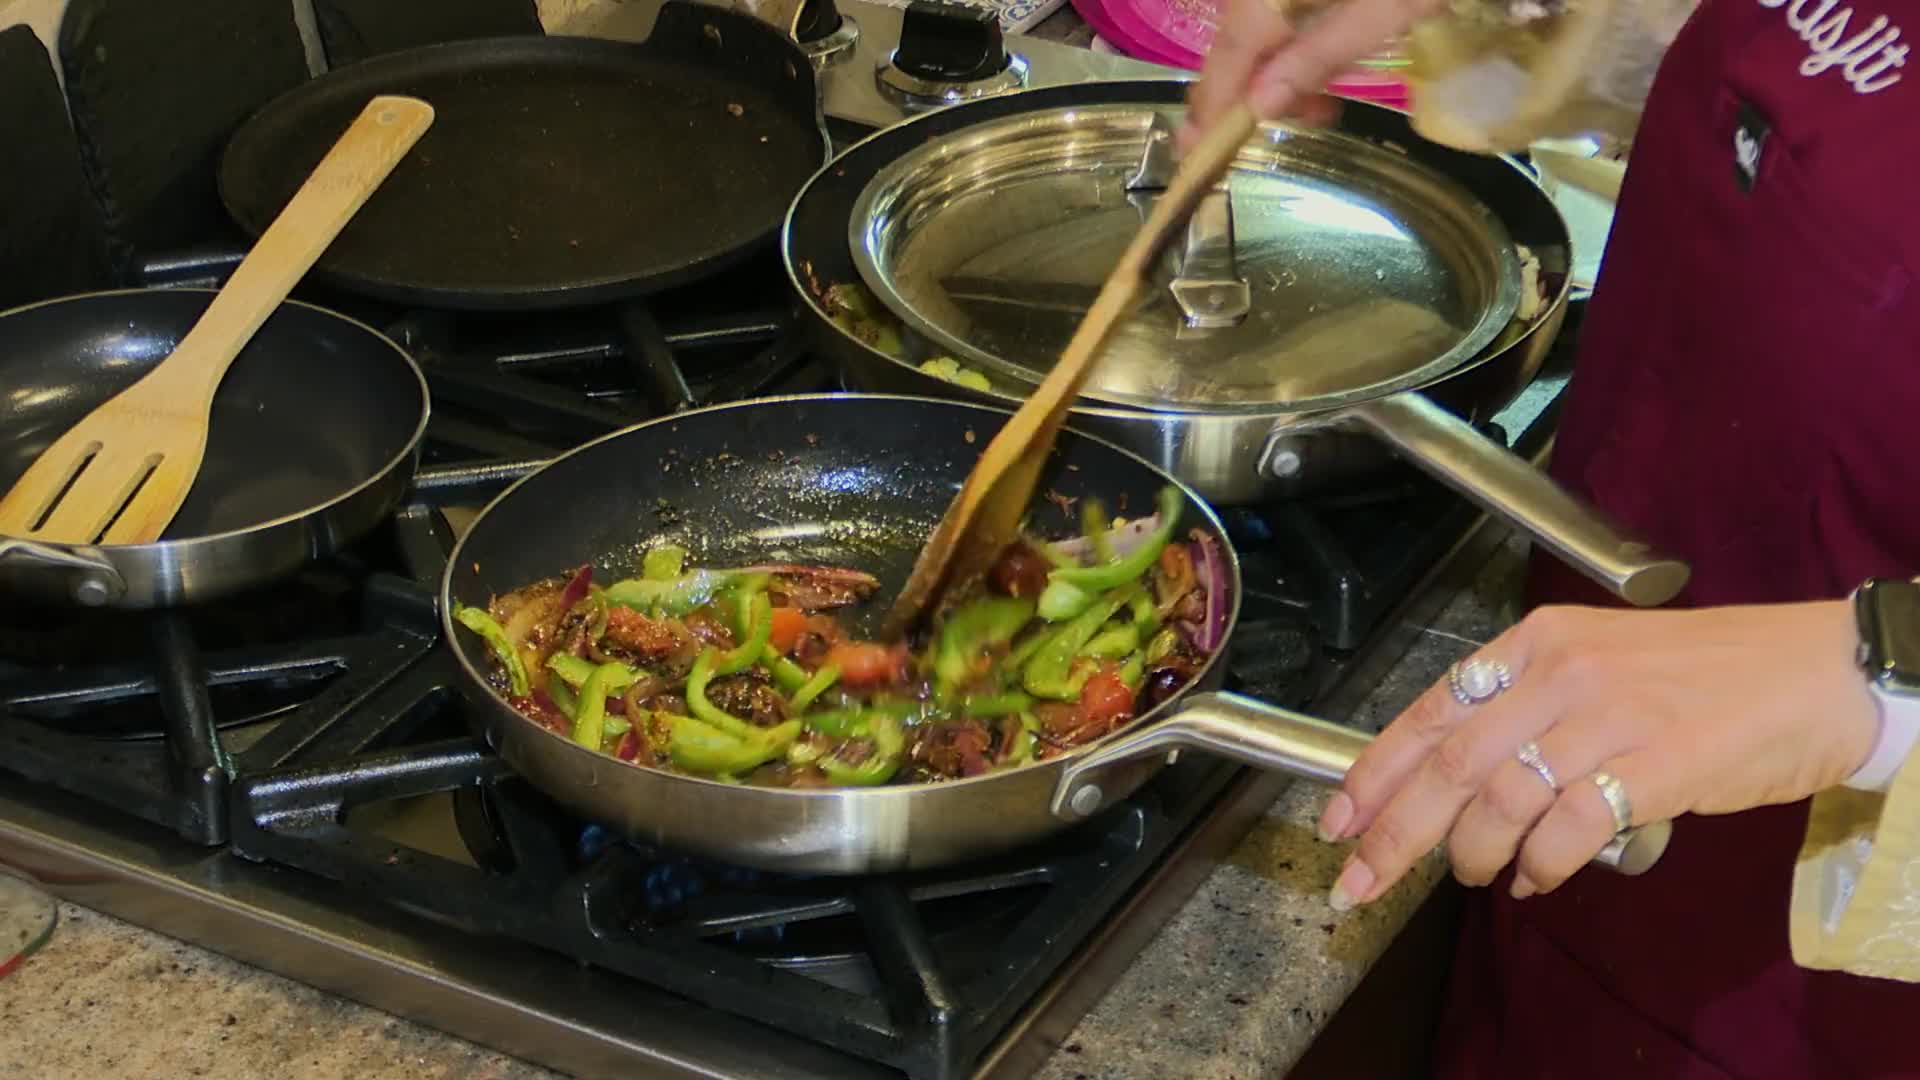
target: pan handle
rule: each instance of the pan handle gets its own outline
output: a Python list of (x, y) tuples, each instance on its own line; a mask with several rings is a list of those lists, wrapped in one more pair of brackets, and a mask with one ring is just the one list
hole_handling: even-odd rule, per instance
[(51, 572), (73, 575), (67, 589), (72, 600), (81, 606), (100, 607), (114, 603), (127, 592), (126, 583), (116, 567), (101, 554), (89, 548), (69, 548), (37, 543), (14, 538), (0, 537), (0, 566), (11, 563), (42, 567)]
[(1540, 469), (1481, 435), (1473, 427), (1419, 393), (1408, 392), (1379, 398), (1345, 410), (1342, 416), (1386, 442), (1429, 474), (1529, 534), (1563, 560), (1629, 603), (1643, 608), (1664, 604), (1680, 592), (1691, 574), (1688, 564), (1656, 552), (1649, 544), (1629, 537), (1595, 508), (1571, 496)]
[[(1361, 732), (1224, 691), (1189, 697), (1174, 715), (1119, 739), (1101, 743), (1085, 756), (1068, 760), (1057, 781), (1051, 806), (1054, 815), (1073, 820), (1092, 815), (1106, 799), (1096, 780), (1100, 772), (1128, 761), (1189, 747), (1269, 771), (1277, 771), (1328, 784), (1337, 784), (1373, 737)], [(1671, 822), (1660, 821), (1623, 831), (1591, 861), (1631, 877), (1647, 872), (1660, 858), (1671, 836)]]

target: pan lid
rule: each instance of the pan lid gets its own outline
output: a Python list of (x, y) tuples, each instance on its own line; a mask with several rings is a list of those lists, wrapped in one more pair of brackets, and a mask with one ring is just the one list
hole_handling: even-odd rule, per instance
[[(1521, 259), (1497, 216), (1463, 187), (1393, 148), (1339, 132), (1268, 126), (1241, 152), (1229, 177), (1207, 197), (1162, 260), (1143, 303), (1117, 328), (1081, 395), (1108, 403), (1177, 411), (1258, 411), (1330, 408), (1427, 383), (1476, 356), (1514, 317), (1521, 295)], [(1184, 110), (1134, 103), (1040, 109), (991, 121), (921, 144), (877, 173), (855, 203), (849, 233), (853, 259), (869, 288), (903, 321), (917, 360), (942, 355), (1030, 386), (1046, 375), (1173, 172), (1171, 136)]]

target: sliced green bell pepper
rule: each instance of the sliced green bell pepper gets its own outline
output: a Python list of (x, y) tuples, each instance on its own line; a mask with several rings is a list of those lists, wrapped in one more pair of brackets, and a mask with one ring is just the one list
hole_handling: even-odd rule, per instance
[(483, 609), (478, 607), (460, 606), (455, 609), (455, 619), (482, 638), (489, 646), (507, 673), (512, 694), (523, 698), (532, 691), (525, 665), (507, 636), (503, 627)]
[(1152, 638), (1161, 625), (1160, 617), (1151, 595), (1144, 591), (1135, 595), (1129, 605), (1133, 625), (1137, 628), (1140, 640), (1145, 641)]
[(710, 602), (716, 593), (731, 580), (728, 574), (708, 570), (697, 570), (671, 579), (657, 580), (642, 578), (620, 580), (607, 587), (605, 594), (607, 603), (634, 609), (653, 616), (679, 616), (684, 615)]
[(1033, 705), (1032, 695), (1019, 692), (1011, 692), (1006, 694), (968, 696), (961, 702), (960, 712), (966, 716), (993, 717), (1022, 712)]
[(1051, 578), (1039, 597), (1038, 612), (1041, 618), (1049, 622), (1058, 623), (1076, 617), (1093, 604), (1097, 595), (1097, 591), (1088, 591), (1070, 583)]
[(1039, 726), (1038, 720), (1032, 713), (1022, 711), (1019, 716), (1021, 728), (1011, 749), (997, 767), (1002, 768), (1016, 767), (1032, 760)]
[(787, 764), (796, 768), (803, 768), (817, 762), (825, 753), (827, 745), (819, 740), (799, 738), (795, 740), (786, 751)]
[(1161, 490), (1157, 502), (1159, 521), (1153, 533), (1138, 547), (1122, 558), (1102, 562), (1091, 566), (1055, 569), (1049, 573), (1049, 581), (1068, 584), (1084, 591), (1097, 592), (1115, 588), (1140, 578), (1155, 562), (1177, 531), (1185, 499), (1178, 487), (1170, 485)]
[(714, 676), (722, 676), (736, 674), (745, 670), (761, 657), (769, 645), (772, 621), (770, 601), (762, 590), (749, 589), (741, 592), (739, 600), (739, 622), (745, 626), (744, 639), (733, 649), (719, 655), (715, 661)]
[(886, 783), (898, 769), (903, 759), (905, 744), (904, 730), (899, 718), (887, 712), (875, 711), (869, 713), (869, 736), (873, 743), (872, 753), (859, 764), (849, 764), (832, 755), (823, 756), (818, 762), (820, 768), (834, 783), (847, 786), (874, 786)]
[(710, 647), (701, 652), (690, 671), (686, 687), (686, 701), (693, 716), (707, 725), (739, 738), (745, 738), (760, 730), (749, 722), (732, 716), (710, 702), (706, 695), (706, 690), (717, 672), (717, 666), (722, 657), (721, 653)]
[(573, 741), (590, 749), (599, 751), (606, 736), (606, 700), (614, 682), (627, 670), (624, 665), (612, 663), (597, 666), (581, 688), (572, 730)]
[(1080, 655), (1101, 659), (1119, 659), (1137, 650), (1140, 645), (1140, 632), (1134, 624), (1129, 623), (1111, 626), (1101, 631), (1080, 650)]
[(860, 707), (812, 713), (802, 717), (803, 724), (810, 729), (832, 737), (843, 738), (866, 734), (868, 712)]
[(1088, 497), (1083, 500), (1081, 510), (1082, 535), (1086, 537), (1093, 551), (1095, 563), (1112, 562), (1115, 558), (1111, 534), (1112, 522), (1101, 502), (1097, 498)]
[(591, 661), (568, 653), (554, 653), (548, 657), (547, 666), (551, 673), (558, 676), (564, 684), (576, 691), (583, 687), (598, 668), (607, 667), (618, 669), (608, 676), (608, 694), (623, 692), (643, 677), (643, 672), (623, 664), (615, 663), (596, 665)]
[(1011, 650), (1001, 668), (1004, 676), (1003, 682), (1009, 685), (1018, 684), (1018, 675), (1028, 661), (1052, 636), (1055, 630), (1043, 628), (1033, 633)]
[(882, 702), (849, 708), (811, 713), (801, 719), (808, 728), (830, 736), (842, 738), (866, 734), (870, 729), (873, 716), (883, 715), (903, 723), (917, 712), (917, 706), (908, 703)]
[(644, 579), (655, 581), (670, 581), (681, 577), (684, 570), (687, 553), (685, 549), (674, 545), (664, 545), (646, 552), (642, 561), (642, 575)]
[(705, 693), (713, 678), (736, 674), (744, 670), (767, 649), (771, 631), (771, 605), (764, 592), (749, 589), (742, 592), (740, 602), (742, 612), (751, 612), (751, 628), (745, 640), (734, 648), (723, 653), (710, 647), (700, 652), (688, 676), (686, 698), (690, 710), (696, 718), (709, 725), (742, 738), (761, 730), (744, 720), (732, 716), (711, 703)]
[(1054, 630), (1048, 640), (1037, 650), (1022, 672), (1022, 687), (1036, 697), (1058, 700), (1075, 700), (1090, 674), (1089, 670), (1076, 675), (1074, 669), (1081, 652), (1110, 618), (1129, 602), (1138, 584), (1109, 594), (1085, 612)]
[(1031, 599), (1010, 597), (991, 597), (974, 602), (956, 611), (943, 623), (936, 646), (934, 661), (936, 698), (944, 700), (973, 673), (974, 667), (988, 648), (1009, 642), (1034, 615), (1035, 605)]
[(784, 693), (790, 696), (796, 693), (809, 682), (811, 677), (807, 671), (799, 665), (781, 654), (771, 644), (762, 651), (761, 663), (767, 667), (777, 687)]
[(549, 696), (562, 713), (570, 717), (577, 713), (578, 699), (575, 689), (567, 683), (563, 677), (549, 665), (546, 682), (546, 686)]
[(801, 733), (800, 721), (790, 721), (769, 729), (750, 728), (746, 736), (737, 736), (692, 717), (673, 716), (671, 722), (667, 752), (676, 765), (686, 770), (719, 778), (727, 778), (750, 770), (784, 755)]
[(806, 683), (793, 693), (789, 703), (792, 710), (797, 713), (803, 711), (809, 706), (823, 693), (834, 685), (839, 680), (840, 670), (837, 665), (828, 664), (821, 667)]

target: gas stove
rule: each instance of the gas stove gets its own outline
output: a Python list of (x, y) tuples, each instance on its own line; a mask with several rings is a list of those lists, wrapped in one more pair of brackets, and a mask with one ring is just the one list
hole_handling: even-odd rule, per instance
[[(784, 275), (768, 257), (653, 306), (679, 313), (643, 338), (585, 315), (484, 319), (315, 297), (383, 327), (418, 356), (435, 398), (423, 473), (393, 520), (345, 553), (255, 593), (192, 611), (150, 614), (0, 610), (0, 861), (66, 898), (444, 1030), (577, 1075), (900, 1077), (926, 1080), (1022, 1074), (1043, 1057), (1285, 781), (1189, 754), (1131, 799), (1056, 840), (953, 870), (850, 880), (769, 875), (630, 844), (567, 814), (519, 780), (471, 732), (433, 606), (447, 551), (471, 510), (555, 453), (688, 400), (703, 404), (839, 388), (835, 372), (791, 336)], [(1247, 584), (1242, 623), (1230, 655), (1229, 686), (1273, 702), (1336, 717), (1391, 653), (1391, 632), (1482, 522), (1470, 504), (1408, 470), (1352, 493), (1227, 513)], [(840, 50), (821, 58), (828, 113), (845, 139), (920, 107), (874, 74), (902, 58), (922, 91), (962, 97), (1012, 70), (1029, 85), (1169, 72), (1031, 39), (1007, 39), (966, 13), (848, 3), (799, 13)], [(1549, 440), (1577, 319), (1571, 317), (1547, 372), (1489, 425), (1521, 453), (1536, 455)], [(593, 28), (606, 36), (643, 36), (652, 12), (635, 0)], [(187, 262), (171, 278), (200, 281), (221, 267)]]

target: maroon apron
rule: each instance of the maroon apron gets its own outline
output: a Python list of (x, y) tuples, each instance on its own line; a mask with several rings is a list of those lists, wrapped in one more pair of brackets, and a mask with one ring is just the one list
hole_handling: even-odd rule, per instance
[[(1600, 283), (1589, 309), (1552, 468), (1560, 481), (1695, 567), (1683, 605), (1839, 598), (1866, 576), (1920, 572), (1920, 287), (1909, 281), (1920, 262), (1920, 56), (1906, 78), (1907, 35), (1920, 39), (1920, 2), (1908, 0), (1706, 0), (1665, 59), (1642, 123)], [(1920, 1078), (1920, 986), (1798, 969), (1790, 957), (1787, 920), (1790, 874), (1807, 812), (1804, 803), (1727, 816), (1683, 818), (1662, 864), (1638, 880), (1587, 870), (1549, 896), (1512, 902), (1506, 878), (1472, 894), (1439, 1049), (1441, 1075), (1459, 1078)], [(1608, 603), (1610, 599), (1558, 563), (1542, 558), (1534, 564), (1532, 595), (1536, 602)]]

